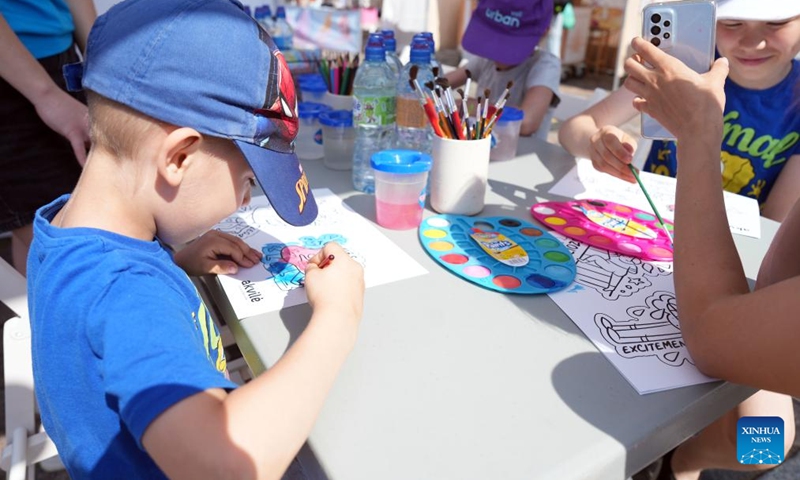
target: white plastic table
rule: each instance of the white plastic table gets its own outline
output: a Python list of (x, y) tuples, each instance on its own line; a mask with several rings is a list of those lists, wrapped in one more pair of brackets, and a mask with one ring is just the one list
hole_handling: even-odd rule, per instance
[[(427, 269), (427, 275), (367, 289), (358, 342), (342, 369), (300, 457), (317, 459), (320, 476), (338, 480), (479, 479), (626, 479), (754, 393), (750, 388), (719, 382), (640, 396), (558, 307), (545, 295), (505, 295), (465, 282), (434, 262), (421, 247), (415, 230), (383, 232)], [(560, 147), (532, 138), (522, 138), (516, 159), (491, 164), (487, 205), (481, 216), (509, 215), (531, 221), (529, 205), (542, 200), (566, 200), (546, 193), (576, 162)], [(214, 279), (207, 284), (219, 314), (230, 324), (245, 357), (256, 374), (275, 363), (305, 328), (311, 311), (307, 304), (237, 321)], [(329, 187), (354, 210), (375, 222), (374, 197), (353, 191), (349, 172), (328, 171), (319, 161), (304, 163), (312, 187)], [(779, 224), (762, 218), (762, 239), (735, 236), (748, 278), (752, 279)]]

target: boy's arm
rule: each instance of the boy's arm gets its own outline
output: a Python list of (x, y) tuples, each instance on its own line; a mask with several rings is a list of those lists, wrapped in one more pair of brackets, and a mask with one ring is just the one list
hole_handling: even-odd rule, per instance
[[(719, 147), (723, 131), (724, 81), (728, 71), (725, 60), (717, 60), (709, 74), (699, 75), (642, 39), (634, 39), (633, 49), (655, 69), (651, 70), (632, 59), (626, 61), (625, 68), (629, 75), (626, 85), (645, 99), (636, 101), (637, 108), (652, 115), (678, 138), (678, 156), (681, 172), (677, 182), (675, 245), (675, 284), (682, 334), (698, 367), (706, 374), (735, 382), (795, 395), (800, 394), (800, 378), (796, 374), (796, 366), (800, 360), (800, 351), (795, 345), (800, 329), (796, 314), (800, 307), (800, 264), (793, 260), (800, 235), (800, 205), (796, 205), (779, 230), (767, 256), (769, 267), (759, 272), (769, 279), (759, 282), (759, 288), (751, 293), (727, 223), (722, 191), (719, 185)], [(695, 106), (695, 114), (688, 118), (682, 108), (687, 104)], [(784, 258), (789, 261), (788, 267), (781, 264)]]
[(520, 135), (525, 136), (529, 136), (537, 132), (545, 115), (546, 115), (553, 98), (554, 93), (551, 89), (545, 86), (533, 86), (526, 91), (522, 102), (521, 108), (525, 114), (520, 129)]
[(787, 160), (787, 163), (780, 173), (763, 206), (761, 214), (765, 217), (781, 222), (785, 219), (791, 209), (800, 198), (800, 154), (795, 154)]
[[(445, 77), (448, 81), (451, 87), (454, 89), (465, 85), (467, 78), (466, 71), (466, 67), (462, 67), (457, 69), (446, 74), (445, 73)], [(464, 92), (468, 94), (470, 92)]]
[(86, 158), (86, 145), (89, 141), (88, 114), (87, 107), (76, 100), (58, 87), (38, 61), (30, 53), (15, 34), (2, 15), (0, 15), (0, 47), (0, 76), (32, 103), (36, 109), (37, 113), (47, 126), (69, 140), (78, 161), (82, 166)]
[(631, 182), (636, 182), (628, 168), (637, 147), (636, 141), (616, 126), (635, 117), (636, 111), (632, 105), (635, 95), (626, 88), (622, 87), (613, 92), (604, 99), (584, 111), (565, 121), (560, 127), (558, 137), (562, 146), (573, 155), (591, 159), (595, 169)]
[[(193, 395), (172, 406), (156, 418), (145, 431), (141, 441), (148, 453), (170, 478), (279, 478), (306, 439), (341, 366), (355, 342), (358, 323), (361, 316), (363, 296), (363, 270), (338, 245), (329, 244), (310, 261), (306, 276), (306, 289), (314, 312), (305, 331), (279, 361), (265, 373), (243, 386), (229, 393), (216, 389)], [(323, 269), (316, 267), (320, 259), (332, 253), (337, 257)]]

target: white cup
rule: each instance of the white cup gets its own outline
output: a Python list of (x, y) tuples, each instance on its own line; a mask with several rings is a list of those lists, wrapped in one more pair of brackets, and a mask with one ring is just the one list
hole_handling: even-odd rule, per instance
[(430, 203), (432, 208), (439, 213), (470, 215), (478, 214), (484, 208), (490, 152), (490, 137), (477, 140), (455, 140), (434, 136), (432, 147), (433, 164), (430, 176)]

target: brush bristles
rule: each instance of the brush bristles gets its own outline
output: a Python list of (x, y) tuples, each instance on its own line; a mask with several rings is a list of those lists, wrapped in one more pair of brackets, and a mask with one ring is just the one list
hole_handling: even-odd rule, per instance
[(411, 80), (416, 79), (418, 73), (419, 67), (416, 65), (412, 65), (411, 69), (410, 69), (409, 73)]
[(465, 72), (468, 79), (471, 79), (472, 77), (471, 71), (468, 69), (466, 69)]

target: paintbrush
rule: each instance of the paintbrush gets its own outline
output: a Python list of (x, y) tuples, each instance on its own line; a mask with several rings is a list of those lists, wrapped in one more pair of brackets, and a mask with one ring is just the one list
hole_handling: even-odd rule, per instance
[(631, 164), (627, 164), (633, 174), (637, 182), (645, 196), (652, 209), (660, 223), (660, 224), (670, 241), (671, 246), (673, 246), (674, 242), (673, 238), (665, 224), (657, 209), (655, 205), (651, 199), (645, 187), (641, 181), (636, 168)]
[(513, 85), (513, 81), (509, 81), (507, 84), (506, 88), (497, 101), (494, 105), (496, 109), (500, 109), (504, 106), (508, 96)]
[(420, 86), (416, 78), (418, 72), (418, 68), (415, 64), (411, 69), (409, 82), (412, 88), (418, 95), (422, 107), (435, 133), (440, 137), (444, 137), (444, 134), (440, 126), (433, 101), (427, 96)]

